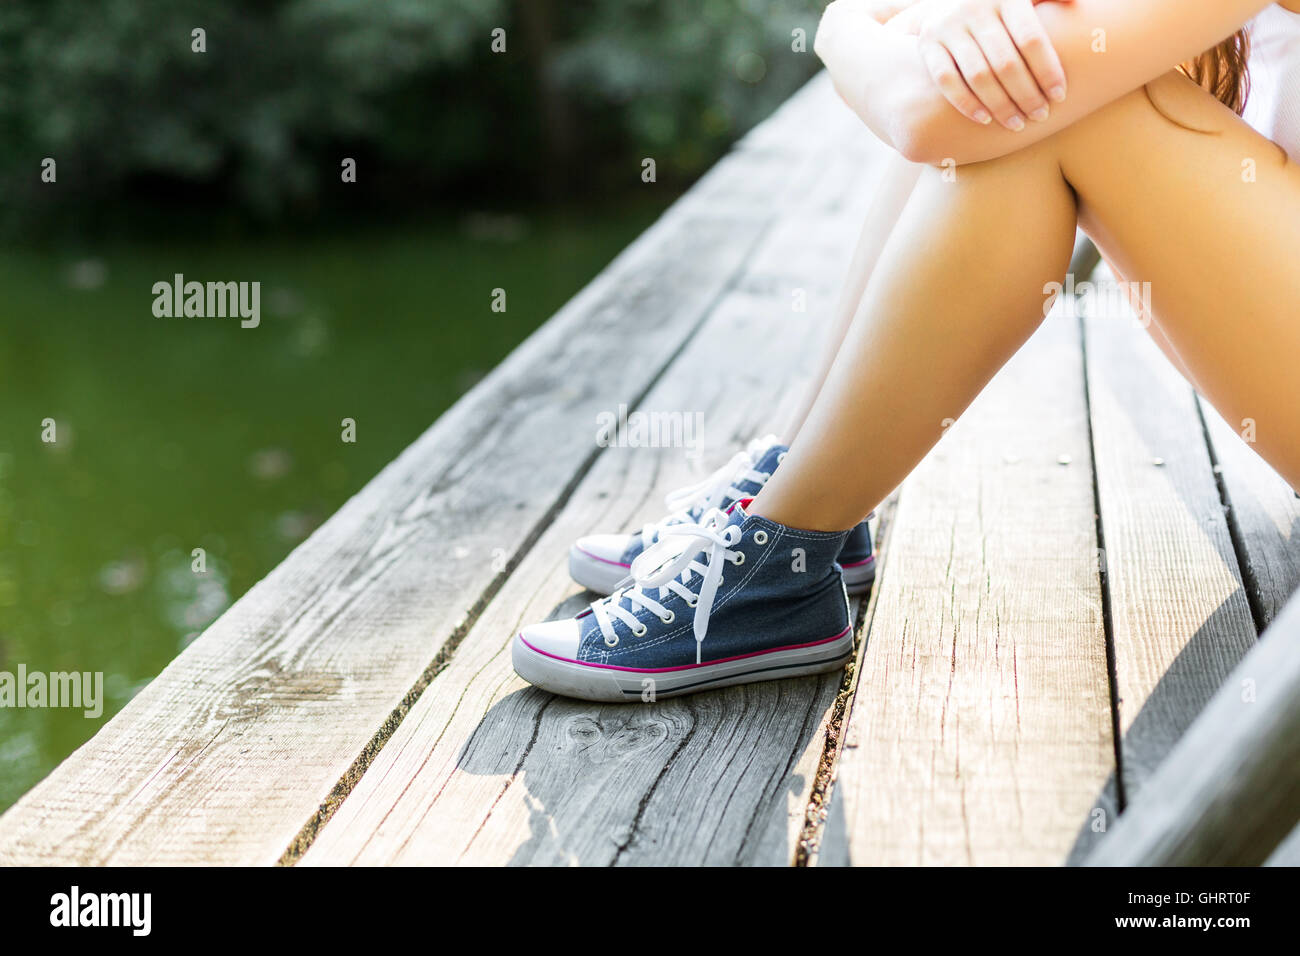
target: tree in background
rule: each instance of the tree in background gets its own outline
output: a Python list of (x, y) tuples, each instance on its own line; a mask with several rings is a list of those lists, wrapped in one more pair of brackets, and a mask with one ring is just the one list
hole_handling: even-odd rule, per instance
[[(685, 181), (706, 168), (729, 142), (767, 113), (816, 68), (811, 50), (792, 51), (792, 30), (814, 31), (817, 5), (808, 0), (145, 0), (8, 0), (0, 6), (0, 175), (10, 227), (31, 228), (42, 222), (106, 225), (143, 198), (188, 208), (205, 203), (245, 222), (309, 221), (324, 204), (323, 189), (338, 181), (340, 157), (356, 157), (360, 173), (352, 201), (372, 208), (405, 209), (478, 197), (481, 201), (567, 198), (636, 184), (640, 157), (654, 156), (662, 179)], [(59, 190), (44, 189), (38, 174), (44, 157), (57, 160)], [(491, 52), (491, 31), (506, 29), (506, 53)], [(206, 53), (192, 51), (193, 29), (205, 30)]]

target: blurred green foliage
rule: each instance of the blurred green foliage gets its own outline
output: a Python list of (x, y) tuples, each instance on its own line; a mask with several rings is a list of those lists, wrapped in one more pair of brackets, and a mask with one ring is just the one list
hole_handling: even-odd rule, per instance
[[(344, 201), (348, 214), (453, 202), (575, 197), (636, 186), (642, 157), (655, 157), (661, 181), (686, 181), (706, 168), (730, 141), (770, 111), (816, 69), (811, 43), (821, 4), (808, 0), (100, 0), (8, 0), (0, 5), (0, 182), (9, 226), (114, 227), (125, 207), (209, 208), (240, 222), (307, 221)], [(341, 201), (335, 189), (343, 156), (358, 159), (358, 182)], [(58, 190), (40, 183), (40, 163), (47, 155), (58, 162)], [(206, 53), (191, 51), (191, 30), (206, 30)], [(492, 52), (492, 30), (506, 30), (506, 52)], [(806, 51), (792, 51), (792, 30), (806, 32)]]

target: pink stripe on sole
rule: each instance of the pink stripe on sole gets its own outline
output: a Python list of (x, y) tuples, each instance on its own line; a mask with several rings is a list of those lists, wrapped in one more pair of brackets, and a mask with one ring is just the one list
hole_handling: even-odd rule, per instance
[(614, 566), (624, 568), (630, 568), (630, 564), (608, 560), (592, 553), (574, 544), (574, 548), (582, 554), (597, 561)]
[(553, 659), (586, 667), (605, 669), (635, 673), (662, 673), (680, 671), (687, 671), (732, 661), (747, 659), (780, 652), (812, 647), (828, 644), (841, 639), (851, 630), (849, 626), (835, 636), (826, 639), (733, 656), (703, 663), (661, 668), (635, 668), (579, 661), (546, 652), (530, 644), (520, 632), (518, 636), (522, 643), (534, 652)]

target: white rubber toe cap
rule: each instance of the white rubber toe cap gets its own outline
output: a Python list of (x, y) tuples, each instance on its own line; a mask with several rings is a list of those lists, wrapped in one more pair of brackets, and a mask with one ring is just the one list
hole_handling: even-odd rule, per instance
[(569, 660), (577, 660), (581, 636), (581, 625), (577, 619), (567, 618), (528, 626), (520, 632), (521, 639), (533, 649), (544, 654)]
[(589, 555), (598, 559), (618, 566), (632, 539), (630, 535), (622, 534), (597, 534), (579, 538), (576, 543), (577, 548)]

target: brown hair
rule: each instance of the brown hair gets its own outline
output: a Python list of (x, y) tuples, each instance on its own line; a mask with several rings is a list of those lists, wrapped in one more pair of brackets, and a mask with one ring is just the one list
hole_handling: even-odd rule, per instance
[[(1249, 36), (1244, 28), (1226, 40), (1178, 67), (1181, 72), (1239, 115), (1243, 112), (1250, 90), (1248, 70)], [(1198, 132), (1217, 134), (1217, 129), (1202, 129), (1189, 125), (1165, 110), (1154, 98), (1149, 83), (1143, 90), (1150, 104), (1164, 117), (1182, 128)]]
[(1247, 65), (1249, 54), (1249, 36), (1244, 28), (1228, 39), (1182, 66), (1181, 70), (1191, 79), (1237, 113), (1242, 114), (1248, 97), (1250, 86)]

